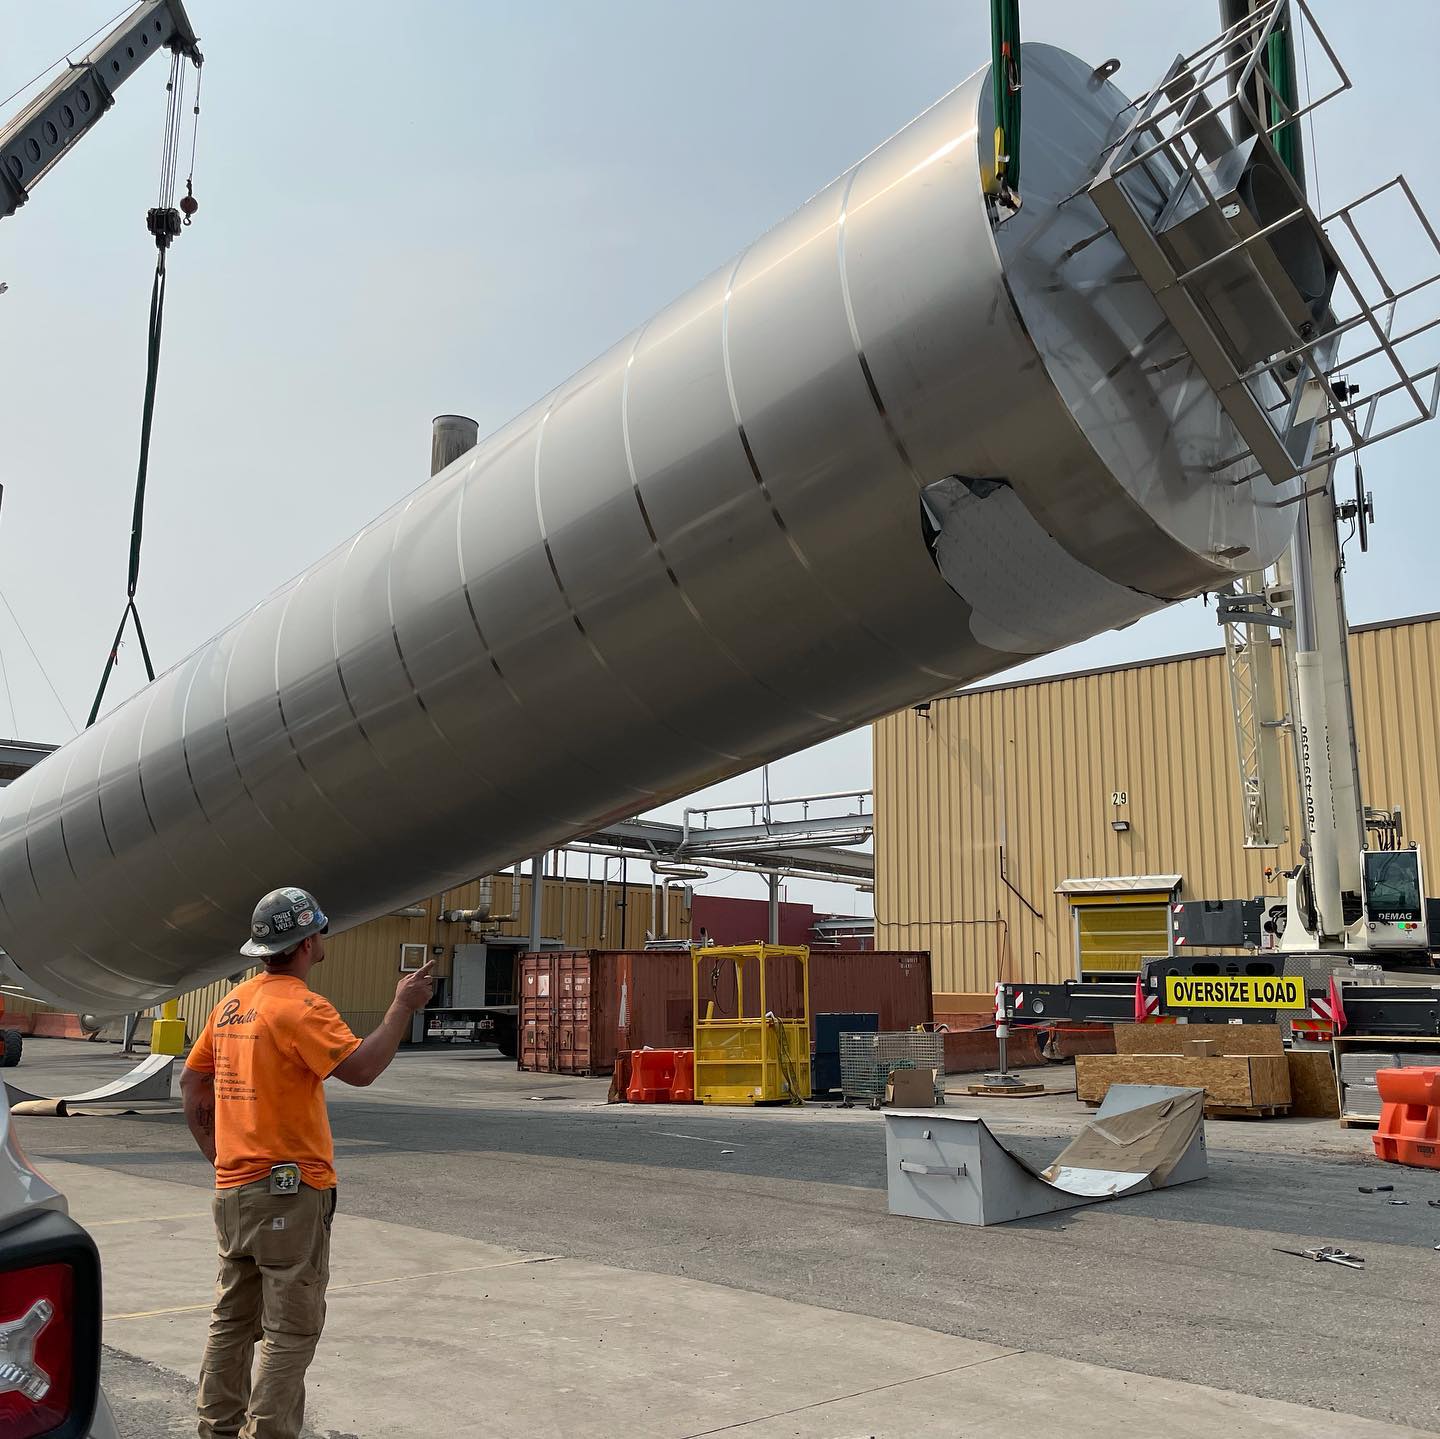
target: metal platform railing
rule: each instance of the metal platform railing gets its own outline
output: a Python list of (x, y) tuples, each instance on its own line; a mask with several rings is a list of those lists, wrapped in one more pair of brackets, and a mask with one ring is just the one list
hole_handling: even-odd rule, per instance
[[(1153, 92), (1141, 97), (1087, 191), (1238, 431), (1247, 449), (1218, 458), (1215, 470), (1241, 465), (1237, 485), (1264, 473), (1277, 485), (1434, 417), (1440, 404), (1440, 365), (1414, 365), (1401, 349), (1440, 326), (1440, 306), (1432, 302), (1414, 319), (1415, 300), (1440, 280), (1440, 239), (1403, 175), (1320, 217), (1276, 146), (1301, 120), (1352, 85), (1305, 0), (1270, 0), (1199, 50), (1177, 58)], [(1282, 23), (1307, 48), (1311, 39), (1334, 80), (1304, 102), (1284, 96), (1266, 69), (1265, 54)], [(1369, 219), (1389, 205), (1416, 232), (1425, 261), (1419, 277), (1400, 284), (1388, 278)], [(1233, 105), (1234, 131), (1222, 117)], [(1381, 235), (1392, 241), (1393, 219)]]

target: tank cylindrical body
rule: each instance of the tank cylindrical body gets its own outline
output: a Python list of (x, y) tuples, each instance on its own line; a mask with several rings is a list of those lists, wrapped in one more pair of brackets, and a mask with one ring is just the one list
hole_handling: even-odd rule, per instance
[(342, 928), (1035, 655), (1078, 640), (1269, 562), (1284, 545), (1292, 512), (1265, 479), (1243, 480), (1236, 435), (1083, 192), (1126, 97), (1064, 51), (1027, 46), (1024, 208), (996, 225), (982, 189), (992, 144), (987, 71), (970, 79), (721, 269), (0, 794), (0, 943), (37, 991), (84, 1010), (128, 1010), (236, 969), (255, 898), (282, 883), (311, 888)]

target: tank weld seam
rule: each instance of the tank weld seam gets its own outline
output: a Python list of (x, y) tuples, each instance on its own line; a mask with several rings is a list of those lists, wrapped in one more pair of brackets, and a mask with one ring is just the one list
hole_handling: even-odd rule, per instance
[(290, 609), (296, 597), (302, 592), (311, 572), (307, 572), (286, 594), (285, 605), (276, 631), (273, 654), (273, 682), (275, 699), (282, 730), (295, 761), (316, 795), (324, 805), (358, 836), (364, 837), (364, 831), (343, 813), (324, 791), (306, 763), (290, 730), (280, 685), (280, 650)]
[[(102, 776), (104, 772), (104, 758), (116, 729), (112, 723), (108, 729), (97, 760), (95, 778), (93, 782), (94, 800), (103, 838), (113, 861), (119, 858), (109, 834), (104, 812)], [(113, 921), (107, 918), (102, 920), (104, 925), (122, 945), (149, 959), (164, 963), (161, 956), (141, 946), (121, 932)], [(27, 834), (26, 847), (27, 858), (38, 897), (40, 890), (30, 857), (29, 840)], [(71, 860), (67, 841), (64, 848), (77, 882), (84, 884)], [(162, 923), (179, 934), (172, 922), (162, 917)], [(110, 970), (118, 978), (124, 978), (118, 971)], [(67, 768), (66, 779), (68, 784), (70, 772)], [(62, 837), (63, 833), (63, 814), (62, 810)]]
[[(635, 704), (660, 728), (716, 758), (742, 763), (745, 758), (719, 749), (685, 734), (666, 721), (641, 694), (613, 668), (588, 632), (559, 572), (544, 517), (541, 493), (541, 457), (545, 430), (552, 415), (571, 395), (567, 394), (556, 399), (547, 410), (537, 433), (533, 464), (533, 494), (541, 543), (552, 577), (563, 604), (575, 627), (598, 665)], [(641, 794), (652, 793), (642, 788)]]
[[(57, 816), (62, 845), (67, 862), (77, 883), (81, 882), (71, 854), (65, 829), (65, 794), (78, 754), (72, 754), (57, 797)], [(30, 826), (29, 821), (30, 808), (27, 808), (26, 831), (26, 847), (28, 860)], [(39, 888), (36, 884), (37, 898), (39, 898)], [(32, 865), (32, 881), (34, 877)]]
[(524, 702), (505, 673), (487, 638), (476, 611), (464, 558), (464, 509), (469, 490), (469, 484), (461, 484), (456, 519), (456, 551), (458, 576), (468, 612), (485, 655), (492, 669), (518, 710), (525, 712)]
[(104, 761), (116, 727), (112, 724), (108, 727), (99, 756), (94, 784), (94, 799), (103, 837), (112, 859), (118, 857), (113, 843), (110, 838), (104, 810), (103, 793)]
[[(99, 759), (94, 787), (94, 796), (102, 834), (113, 860), (120, 861), (120, 856), (110, 836), (105, 811), (103, 778), (105, 757), (116, 731), (116, 727), (113, 723), (109, 728)], [(161, 956), (139, 945), (123, 934), (113, 922), (107, 920), (106, 924), (119, 939), (133, 949), (149, 958), (165, 964)], [(158, 914), (161, 923), (177, 935), (182, 933), (174, 923), (163, 914)]]
[(343, 699), (358, 732), (382, 769), (389, 773), (390, 767), (371, 737), (359, 714), (345, 678), (338, 631), (339, 597), (350, 558), (371, 527), (367, 526), (352, 541), (341, 563), (331, 604), (331, 644), (334, 666)]
[[(427, 492), (423, 489), (414, 494), (395, 520), (391, 543), (391, 548), (386, 567), (386, 601), (391, 637), (402, 672), (416, 702), (431, 728), (444, 745), (459, 761), (462, 769), (480, 781), (490, 792), (492, 797), (499, 797), (503, 792), (487, 775), (475, 768), (473, 755), (462, 750), (442, 728), (420, 691), (404, 654), (399, 636), (394, 601), (393, 579), (396, 553), (405, 517), (418, 499)], [(459, 491), (463, 497), (463, 485)]]
[(837, 259), (842, 299), (848, 327), (863, 379), (887, 436), (901, 461), (916, 483), (923, 489), (926, 482), (914, 462), (892, 419), (875, 380), (858, 327), (848, 274), (846, 248), (846, 228), (851, 192), (862, 167), (858, 164), (852, 171), (842, 194), (837, 225)]
[(727, 280), (722, 311), (722, 351), (725, 377), (734, 421), (744, 455), (761, 494), (770, 509), (790, 548), (819, 592), (840, 615), (889, 654), (922, 673), (947, 685), (954, 682), (953, 677), (914, 661), (889, 640), (871, 628), (826, 582), (810, 560), (784, 520), (755, 456), (742, 416), (735, 387), (729, 340), (730, 303), (739, 271), (750, 252), (747, 248), (739, 257)]
[[(752, 449), (741, 415), (734, 382), (729, 339), (730, 304), (735, 280), (749, 252), (748, 246), (738, 257), (725, 283), (721, 312), (721, 343), (723, 371), (734, 425), (749, 469), (763, 499), (789, 547), (799, 561), (803, 570), (813, 579), (818, 580), (805, 554), (789, 531), (775, 504)], [(841, 717), (824, 714), (826, 722), (843, 723)]]
[[(201, 666), (202, 652), (195, 652), (195, 661), (186, 690), (181, 712), (179, 738), (191, 795), (204, 821), (207, 831), (218, 841), (222, 848), (234, 855), (238, 860), (242, 858), (237, 850), (225, 837), (222, 829), (215, 825), (200, 795), (199, 788), (194, 775), (189, 749), (188, 719), (190, 702)], [(259, 875), (247, 861), (244, 867), (259, 884)]]
[(235, 657), (239, 650), (246, 629), (266, 606), (268, 600), (253, 609), (240, 628), (227, 657), (221, 695), (220, 717), (226, 744), (238, 782), (253, 812), (258, 815), (266, 827), (308, 867), (313, 871), (319, 867), (294, 842), (287, 839), (259, 806), (241, 770), (231, 730), (229, 704), (229, 681)]
[(828, 723), (839, 723), (837, 718), (796, 703), (746, 667), (738, 654), (708, 623), (677, 575), (659, 537), (642, 492), (633, 455), (630, 429), (629, 406), (631, 370), (651, 322), (647, 322), (638, 332), (625, 366), (621, 407), (622, 440), (632, 491), (647, 533), (668, 578), (701, 631), (740, 675), (790, 708)]
[[(136, 779), (144, 813), (152, 831), (159, 844), (161, 852), (179, 877), (187, 884), (194, 883), (180, 868), (166, 847), (159, 828), (154, 819), (145, 785), (143, 759), (145, 738), (150, 717), (154, 711), (157, 696), (155, 686), (151, 686), (148, 691), (152, 697), (142, 720), (137, 744)], [(225, 910), (205, 890), (197, 888), (195, 892), (218, 914), (223, 915)], [(174, 671), (160, 677), (162, 682)]]
[[(473, 626), (492, 668), (506, 690), (520, 715), (534, 724), (529, 708), (502, 668), (497, 656), (486, 636), (478, 615), (464, 558), (464, 506), (470, 487), (464, 484), (461, 489), (456, 519), (456, 546), (458, 570), (462, 591)], [(561, 745), (562, 752), (584, 771), (597, 776), (602, 773), (593, 764), (581, 758), (567, 745)], [(585, 820), (570, 815), (563, 820), (566, 824), (584, 826)], [(520, 443), (523, 433), (507, 444), (501, 453)]]

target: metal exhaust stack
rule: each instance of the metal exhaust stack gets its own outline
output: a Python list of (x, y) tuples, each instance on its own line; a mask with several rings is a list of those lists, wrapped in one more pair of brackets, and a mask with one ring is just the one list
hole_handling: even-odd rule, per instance
[(478, 444), (478, 423), (469, 417), (452, 414), (442, 414), (433, 418), (432, 427), (431, 476), (436, 475)]

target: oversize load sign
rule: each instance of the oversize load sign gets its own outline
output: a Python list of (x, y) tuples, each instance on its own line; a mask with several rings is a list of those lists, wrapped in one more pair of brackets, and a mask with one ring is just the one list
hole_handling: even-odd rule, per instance
[(1238, 1008), (1305, 1009), (1308, 1005), (1303, 977), (1297, 976), (1247, 976), (1191, 977), (1166, 975), (1166, 1008)]

